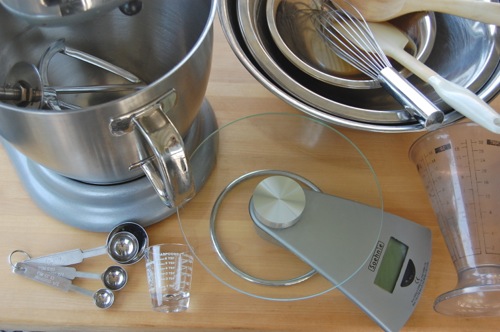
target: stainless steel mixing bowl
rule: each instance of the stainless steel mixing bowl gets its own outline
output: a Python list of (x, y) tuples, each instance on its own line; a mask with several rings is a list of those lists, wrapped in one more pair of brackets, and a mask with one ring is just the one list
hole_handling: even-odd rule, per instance
[[(381, 89), (372, 89), (364, 90), (336, 87), (316, 79), (296, 68), (279, 50), (273, 41), (266, 23), (266, 0), (222, 0), (219, 7), (220, 19), (227, 38), (233, 50), (243, 64), (255, 78), (276, 95), (294, 107), (317, 118), (340, 125), (364, 130), (386, 132), (403, 132), (423, 130), (422, 126), (414, 119), (387, 93)], [(497, 94), (500, 84), (500, 71), (499, 67), (500, 51), (500, 39), (497, 28), (457, 17), (436, 13), (436, 40), (426, 64), (448, 80), (466, 87), (475, 92), (485, 101), (489, 101)], [(429, 86), (413, 76), (408, 79), (420, 90), (446, 112), (445, 124), (461, 119), (462, 115), (446, 106)]]
[[(37, 64), (48, 47), (57, 40), (64, 39), (67, 45), (112, 63), (134, 74), (148, 85), (139, 91), (122, 94), (78, 94), (66, 97), (65, 101), (80, 105), (82, 109), (57, 111), (17, 107), (6, 103), (0, 103), (0, 135), (22, 153), (34, 161), (69, 178), (95, 184), (110, 184), (126, 182), (143, 175), (140, 168), (128, 169), (134, 164), (154, 154), (150, 142), (169, 135), (156, 129), (170, 120), (183, 138), (196, 118), (203, 103), (211, 67), (213, 36), (212, 27), (217, 1), (198, 0), (144, 1), (141, 11), (135, 15), (129, 16), (116, 9), (89, 21), (58, 27), (33, 27), (0, 6), (0, 60), (0, 83), (4, 80), (11, 68), (21, 61)], [(51, 85), (70, 86), (85, 84), (115, 84), (116, 76), (83, 62), (58, 54), (50, 61), (49, 78)], [(131, 125), (118, 134), (113, 127), (117, 119), (149, 112), (146, 106), (163, 107), (168, 116), (168, 120), (159, 111), (151, 110), (149, 137)], [(173, 91), (176, 97), (172, 99), (168, 93)]]
[[(266, 16), (268, 28), (274, 42), (283, 55), (298, 68), (313, 77), (324, 82), (342, 87), (349, 88), (367, 89), (380, 87), (379, 82), (363, 75), (356, 69), (340, 58), (324, 41), (317, 33), (312, 18), (314, 11), (318, 11), (322, 0), (266, 0)], [(407, 51), (421, 61), (425, 61), (428, 57), (434, 44), (435, 36), (435, 19), (432, 13), (409, 15), (407, 20), (398, 22), (398, 26), (408, 37)], [(403, 76), (407, 77), (412, 74), (404, 68), (398, 68)]]

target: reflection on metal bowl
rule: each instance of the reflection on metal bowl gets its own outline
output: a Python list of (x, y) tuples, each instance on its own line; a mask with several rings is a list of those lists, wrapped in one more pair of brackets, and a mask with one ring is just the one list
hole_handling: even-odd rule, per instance
[[(266, 13), (267, 25), (273, 41), (284, 56), (297, 67), (309, 75), (324, 82), (346, 88), (363, 89), (376, 88), (380, 87), (378, 81), (368, 78), (336, 55), (327, 45), (316, 31), (313, 22), (312, 17), (318, 9), (322, 0), (266, 0)], [(407, 46), (407, 51), (421, 61), (425, 61), (430, 53), (434, 44), (435, 34), (435, 19), (433, 13), (422, 13), (415, 15), (407, 15), (404, 20), (396, 22), (399, 28), (408, 36), (409, 42)], [(409, 76), (410, 72), (404, 68), (400, 70), (405, 77)]]
[[(212, 27), (217, 1), (195, 0), (179, 0), (169, 1), (151, 0), (144, 3), (140, 12), (131, 16), (123, 14), (118, 8), (90, 21), (58, 27), (43, 27), (31, 26), (0, 6), (0, 21), (3, 28), (0, 37), (1, 48), (0, 78), (2, 82), (16, 63), (23, 62), (37, 64), (49, 45), (60, 39), (64, 39), (66, 45), (111, 63), (139, 77), (147, 86), (137, 91), (119, 94), (111, 99), (99, 94), (78, 94), (64, 97), (65, 102), (79, 105), (81, 109), (73, 110), (51, 111), (16, 107), (0, 102), (0, 135), (22, 153), (34, 161), (64, 176), (91, 184), (116, 184), (135, 179), (143, 175), (139, 166), (130, 170), (130, 166), (148, 159), (152, 154), (150, 141), (138, 130), (130, 130), (121, 136), (111, 132), (110, 123), (115, 119), (134, 114), (149, 105), (169, 106), (168, 118), (181, 136), (185, 138), (203, 103), (209, 76), (212, 56)], [(57, 53), (50, 62), (49, 71), (50, 84), (55, 86), (102, 85), (116, 84), (116, 76), (99, 68)], [(168, 100), (168, 91), (175, 91), (175, 97)], [(158, 127), (159, 122), (149, 121)]]
[[(301, 71), (284, 56), (273, 41), (266, 20), (266, 2), (262, 0), (240, 0), (236, 1), (222, 0), (219, 7), (220, 19), (227, 38), (233, 50), (243, 64), (256, 79), (277, 96), (296, 108), (310, 115), (332, 123), (358, 129), (383, 132), (406, 132), (423, 130), (422, 126), (414, 119), (387, 93), (381, 89), (351, 89), (334, 86), (321, 81)], [(498, 66), (500, 57), (500, 39), (496, 27), (448, 15), (435, 13), (436, 30), (435, 43), (425, 63), (445, 78), (476, 92), (484, 101), (489, 101), (497, 94), (500, 84), (500, 74)], [(445, 124), (456, 121), (463, 116), (451, 109), (441, 101), (432, 88), (412, 75), (409, 80), (423, 93), (446, 112)]]

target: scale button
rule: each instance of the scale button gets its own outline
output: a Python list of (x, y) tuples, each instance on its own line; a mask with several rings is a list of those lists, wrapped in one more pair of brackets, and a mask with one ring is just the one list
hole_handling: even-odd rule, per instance
[(414, 280), (416, 275), (416, 269), (414, 264), (412, 260), (410, 259), (407, 266), (404, 274), (403, 279), (401, 283), (401, 287), (406, 287), (410, 285)]
[(268, 227), (275, 229), (281, 229), (290, 227), (300, 220), (300, 218), (305, 208), (306, 202), (305, 192), (298, 182), (290, 178), (283, 176), (271, 176), (259, 183), (254, 192), (252, 198), (252, 204), (257, 218), (260, 222)]

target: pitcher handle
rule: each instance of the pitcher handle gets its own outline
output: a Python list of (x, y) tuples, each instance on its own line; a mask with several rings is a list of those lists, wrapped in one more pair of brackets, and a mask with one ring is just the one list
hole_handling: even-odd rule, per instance
[(153, 154), (131, 165), (130, 169), (140, 167), (148, 178), (159, 197), (170, 209), (181, 205), (193, 197), (195, 193), (194, 181), (188, 159), (185, 152), (183, 139), (167, 115), (166, 112), (175, 105), (177, 97), (175, 90), (171, 90), (161, 98), (161, 102), (156, 102), (130, 114), (112, 120), (110, 126), (111, 133), (116, 136), (121, 136), (136, 129), (147, 143)]

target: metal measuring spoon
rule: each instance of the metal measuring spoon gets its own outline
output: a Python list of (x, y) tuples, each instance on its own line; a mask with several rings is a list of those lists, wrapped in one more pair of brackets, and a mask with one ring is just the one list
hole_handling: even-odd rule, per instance
[(101, 309), (106, 309), (112, 306), (114, 302), (114, 293), (108, 289), (100, 289), (94, 292), (89, 290), (72, 284), (71, 280), (67, 279), (56, 274), (44, 271), (35, 265), (26, 264), (21, 262), (19, 262), (14, 265), (13, 271), (14, 273), (49, 286), (65, 291), (73, 291), (93, 298), (94, 304)]
[(128, 276), (126, 270), (118, 266), (109, 266), (102, 275), (102, 280), (105, 287), (111, 290), (119, 290), (123, 288), (126, 284), (128, 280)]
[(106, 245), (92, 249), (85, 250), (77, 249), (67, 251), (29, 259), (24, 261), (25, 263), (44, 264), (49, 265), (66, 266), (80, 263), (86, 258), (102, 255), (107, 253), (113, 260), (120, 264), (132, 264), (137, 262), (143, 257), (145, 249), (148, 245), (148, 236), (144, 228), (138, 224), (129, 222), (121, 224), (115, 227), (108, 236)]
[(106, 288), (115, 291), (122, 289), (126, 284), (128, 280), (128, 276), (126, 270), (119, 266), (110, 266), (101, 274), (77, 271), (76, 268), (71, 267), (29, 263), (19, 262), (19, 266), (23, 267), (25, 265), (31, 265), (37, 268), (41, 271), (57, 275), (64, 278), (72, 280), (76, 278), (84, 278), (101, 280)]
[(120, 232), (113, 235), (109, 240), (106, 245), (91, 249), (85, 250), (77, 249), (51, 254), (44, 256), (26, 260), (27, 263), (52, 265), (65, 266), (81, 263), (86, 258), (102, 255), (107, 253), (114, 261), (124, 264), (138, 254), (138, 241), (133, 234), (126, 232)]

